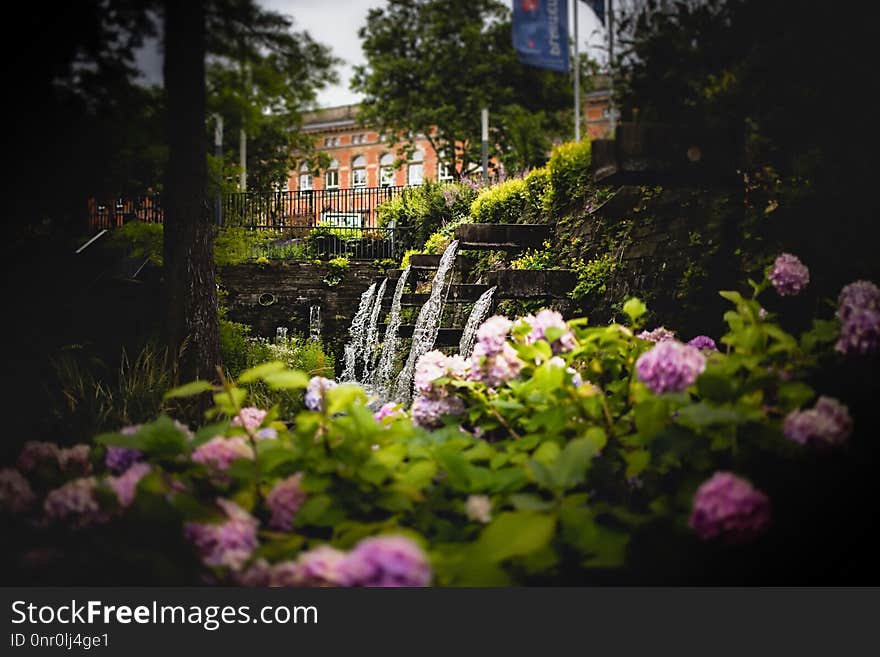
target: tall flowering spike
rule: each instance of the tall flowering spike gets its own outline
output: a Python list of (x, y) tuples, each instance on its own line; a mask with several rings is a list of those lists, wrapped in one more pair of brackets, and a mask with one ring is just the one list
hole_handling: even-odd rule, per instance
[(330, 389), (337, 385), (335, 381), (319, 376), (314, 376), (309, 381), (306, 389), (305, 398), (305, 404), (308, 409), (314, 411), (322, 411), (324, 394)]
[(755, 488), (748, 482), (728, 472), (717, 472), (699, 487), (694, 498), (692, 512), (690, 518), (690, 526), (702, 540), (718, 539), (730, 543), (742, 543), (750, 541), (764, 533), (769, 528), (771, 517), (769, 499), (765, 494)]
[(483, 353), (488, 355), (499, 353), (503, 348), (505, 344), (510, 330), (513, 324), (509, 319), (503, 316), (496, 315), (486, 320), (476, 331), (476, 338), (478, 343), (482, 345)]
[(361, 541), (348, 555), (342, 565), (342, 578), (345, 586), (386, 587), (421, 587), (428, 586), (431, 580), (432, 572), (425, 554), (415, 542), (402, 536), (379, 536)]
[(636, 368), (639, 378), (654, 394), (662, 394), (668, 392), (682, 392), (695, 382), (706, 366), (706, 358), (696, 347), (673, 340), (666, 340), (658, 343), (648, 351), (642, 354), (637, 361)]
[(346, 578), (344, 565), (347, 557), (346, 553), (327, 545), (323, 545), (300, 554), (295, 563), (295, 585), (299, 586), (322, 587), (333, 587), (346, 585)]
[(251, 446), (244, 437), (238, 436), (227, 438), (220, 436), (216, 436), (194, 450), (191, 456), (191, 460), (221, 472), (227, 471), (234, 461), (240, 459), (254, 460), (254, 453)]
[(510, 344), (505, 343), (500, 351), (495, 353), (487, 353), (484, 349), (483, 344), (478, 342), (474, 348), (471, 360), (471, 366), (468, 376), (470, 380), (481, 382), (492, 388), (497, 388), (520, 375), (523, 364), (516, 351)]
[(243, 427), (249, 430), (255, 430), (260, 427), (267, 414), (267, 411), (254, 407), (245, 407), (233, 418), (232, 423), (233, 426)]
[(853, 423), (847, 407), (834, 398), (821, 395), (813, 409), (792, 411), (785, 419), (783, 430), (785, 436), (791, 440), (802, 445), (825, 446), (838, 445), (846, 442), (852, 433)]
[(217, 503), (227, 517), (222, 523), (215, 524), (203, 523), (187, 523), (184, 527), (184, 535), (195, 547), (204, 563), (213, 567), (226, 567), (236, 571), (241, 569), (258, 545), (257, 535), (258, 521), (232, 501), (218, 498)]
[(98, 482), (94, 477), (73, 479), (60, 487), (49, 492), (44, 501), (43, 508), (48, 520), (67, 523), (71, 528), (84, 528), (107, 521), (107, 514), (101, 510), (96, 494)]
[(636, 336), (640, 339), (655, 343), (667, 340), (675, 340), (675, 331), (667, 329), (662, 326), (649, 331), (642, 331)]
[(114, 446), (108, 446), (105, 457), (105, 466), (111, 471), (118, 474), (126, 471), (135, 463), (141, 460), (144, 456), (142, 452), (138, 450), (124, 447)]
[(303, 473), (297, 473), (278, 482), (270, 492), (266, 499), (266, 503), (271, 512), (270, 527), (280, 531), (289, 531), (293, 528), (295, 517), (307, 497), (301, 486)]
[(36, 502), (36, 497), (29, 483), (18, 470), (11, 468), (3, 468), (0, 472), (0, 512), (17, 514), (28, 510)]
[(780, 296), (791, 296), (799, 294), (809, 284), (809, 269), (794, 255), (787, 253), (783, 253), (776, 258), (773, 268), (769, 275), (769, 280)]
[(129, 468), (121, 475), (117, 477), (108, 477), (107, 482), (116, 495), (120, 505), (123, 507), (129, 507), (134, 500), (138, 484), (142, 478), (148, 474), (151, 470), (151, 466), (147, 463), (140, 462), (133, 465)]
[(699, 335), (689, 341), (688, 344), (702, 351), (717, 351), (717, 345), (713, 339), (704, 335)]
[(522, 319), (531, 326), (531, 331), (526, 337), (526, 342), (530, 344), (540, 340), (547, 340), (546, 331), (550, 328), (557, 328), (563, 331), (562, 335), (551, 342), (551, 347), (554, 354), (565, 353), (574, 349), (577, 345), (577, 340), (560, 313), (549, 309), (543, 309), (533, 316), (529, 315)]
[(420, 394), (413, 402), (411, 409), (412, 423), (426, 429), (436, 428), (442, 425), (442, 419), (446, 416), (458, 417), (464, 414), (465, 410), (464, 403), (460, 398), (455, 396), (435, 397), (430, 397)]
[(25, 472), (30, 472), (46, 462), (57, 466), (60, 449), (58, 445), (50, 442), (36, 441), (27, 441), (24, 444), (18, 456), (16, 464), (20, 471)]

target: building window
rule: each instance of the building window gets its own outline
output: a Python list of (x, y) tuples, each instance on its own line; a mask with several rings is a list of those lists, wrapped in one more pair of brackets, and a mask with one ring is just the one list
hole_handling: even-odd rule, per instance
[(451, 164), (448, 162), (438, 162), (438, 174), (437, 179), (441, 182), (446, 182), (451, 181), (455, 178), (452, 173), (453, 169)]
[(359, 155), (352, 160), (351, 179), (353, 187), (359, 188), (366, 187), (367, 182), (366, 159), (363, 155)]
[(423, 165), (424, 155), (422, 151), (416, 150), (412, 155), (407, 171), (407, 181), (408, 185), (422, 185), (424, 178), (424, 167)]
[(313, 190), (313, 178), (307, 164), (303, 164), (300, 168), (299, 179), (299, 190), (304, 191)]
[(379, 183), (381, 187), (389, 187), (394, 186), (395, 180), (395, 174), (393, 166), (394, 160), (394, 156), (390, 153), (384, 153), (380, 159), (380, 179)]
[(358, 134), (352, 136), (351, 141), (352, 144), (362, 144), (366, 143), (366, 138), (365, 134)]
[(339, 141), (338, 137), (326, 137), (324, 140), (324, 147), (334, 147), (339, 145)]
[(334, 159), (331, 162), (329, 168), (325, 171), (324, 180), (324, 187), (327, 189), (335, 189), (339, 188), (339, 180), (338, 161)]

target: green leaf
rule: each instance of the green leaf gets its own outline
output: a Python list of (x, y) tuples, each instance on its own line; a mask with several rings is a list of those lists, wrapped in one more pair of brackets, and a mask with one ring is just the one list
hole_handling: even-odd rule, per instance
[(551, 468), (554, 482), (558, 488), (565, 489), (579, 485), (585, 480), (587, 471), (594, 456), (599, 452), (600, 445), (604, 445), (604, 431), (600, 442), (596, 436), (574, 439), (568, 443)]
[(646, 450), (637, 450), (624, 453), (624, 458), (627, 464), (625, 475), (628, 478), (636, 477), (647, 467), (650, 462), (650, 453)]
[(622, 309), (625, 314), (629, 317), (631, 325), (636, 325), (637, 321), (647, 312), (647, 307), (640, 299), (633, 297), (624, 302)]
[(359, 385), (353, 384), (341, 384), (325, 391), (326, 411), (328, 415), (333, 415), (348, 410), (348, 408), (357, 402), (366, 403), (366, 395), (363, 389)]
[(503, 512), (489, 525), (484, 529), (473, 547), (477, 556), (491, 562), (497, 563), (513, 557), (527, 555), (543, 548), (552, 538), (555, 530), (556, 518), (552, 515), (523, 511)]
[(697, 382), (697, 389), (700, 396), (711, 401), (719, 403), (733, 401), (736, 395), (732, 378), (728, 375), (717, 370), (706, 370), (699, 378)]
[(308, 375), (300, 371), (294, 370), (284, 370), (266, 374), (263, 378), (267, 385), (274, 390), (293, 390), (306, 388), (309, 381)]
[(245, 371), (238, 378), (238, 382), (244, 384), (253, 382), (257, 380), (264, 379), (268, 375), (276, 373), (286, 369), (286, 365), (280, 361), (272, 361), (260, 364)]
[(173, 389), (165, 393), (164, 399), (181, 398), (189, 397), (213, 390), (214, 388), (213, 384), (208, 381), (202, 380), (196, 380)]
[(799, 408), (811, 400), (815, 394), (813, 389), (805, 383), (794, 381), (784, 383), (779, 386), (778, 394), (780, 401), (784, 404), (786, 408)]
[(649, 397), (635, 407), (634, 412), (634, 418), (636, 426), (640, 434), (646, 438), (650, 438), (660, 433), (669, 422), (669, 405), (666, 400), (655, 397)]
[(746, 422), (751, 418), (740, 410), (729, 406), (715, 406), (705, 402), (695, 403), (679, 409), (677, 419), (682, 425), (698, 428), (719, 424), (741, 424)]
[(555, 502), (546, 500), (535, 494), (529, 493), (518, 493), (510, 495), (509, 499), (514, 508), (519, 511), (549, 511), (555, 506)]

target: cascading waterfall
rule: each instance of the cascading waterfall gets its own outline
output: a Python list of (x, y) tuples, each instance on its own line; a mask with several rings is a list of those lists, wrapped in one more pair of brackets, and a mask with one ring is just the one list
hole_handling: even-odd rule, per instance
[(321, 331), (322, 327), (321, 320), (321, 305), (312, 305), (309, 309), (309, 339), (313, 341), (320, 341), (321, 337)]
[(376, 294), (370, 314), (365, 337), (363, 353), (364, 366), (362, 383), (366, 384), (370, 383), (371, 376), (378, 350), (378, 323), (381, 312), (383, 300), (388, 280), (386, 277), (381, 283)]
[(493, 286), (484, 292), (475, 303), (465, 326), (459, 346), (459, 353), (464, 358), (468, 358), (473, 348), (477, 329), (487, 317), (491, 304), (493, 296), (498, 286)]
[(368, 315), (372, 308), (372, 304), (376, 290), (376, 283), (372, 283), (365, 292), (361, 295), (359, 307), (354, 317), (349, 331), (351, 338), (344, 348), (345, 367), (340, 377), (341, 381), (348, 382), (356, 380), (356, 368), (358, 355), (363, 354), (366, 335), (364, 330)]
[(433, 348), (439, 329), (443, 306), (443, 293), (447, 275), (453, 266), (459, 242), (455, 239), (446, 249), (441, 257), (438, 268), (433, 280), (430, 296), (421, 309), (414, 327), (411, 349), (405, 365), (397, 378), (394, 396), (396, 401), (408, 404), (412, 397), (412, 385), (415, 365), (419, 358)]
[(408, 265), (402, 272), (397, 282), (392, 300), (388, 322), (383, 339), (381, 356), (374, 374), (374, 384), (375, 390), (381, 400), (386, 401), (390, 393), (391, 381), (394, 365), (396, 360), (398, 341), (398, 333), (401, 322), (401, 302), (410, 268)]

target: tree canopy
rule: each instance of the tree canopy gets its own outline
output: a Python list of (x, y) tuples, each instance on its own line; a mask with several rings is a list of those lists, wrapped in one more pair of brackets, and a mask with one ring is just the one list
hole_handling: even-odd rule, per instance
[(435, 150), (454, 165), (456, 178), (474, 170), (480, 162), (481, 144), (480, 110), (489, 107), (492, 132), (490, 143), (499, 149), (492, 154), (505, 157), (506, 166), (521, 170), (544, 161), (547, 145), (539, 135), (567, 133), (566, 111), (572, 103), (570, 76), (521, 65), (511, 44), (511, 14), (507, 5), (495, 0), (390, 0), (386, 7), (370, 10), (366, 25), (359, 31), (367, 63), (356, 68), (351, 88), (366, 96), (359, 117), (363, 122), (381, 126), (400, 147), (401, 155), (412, 149), (416, 137), (423, 134)]

